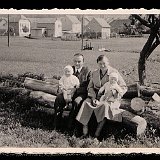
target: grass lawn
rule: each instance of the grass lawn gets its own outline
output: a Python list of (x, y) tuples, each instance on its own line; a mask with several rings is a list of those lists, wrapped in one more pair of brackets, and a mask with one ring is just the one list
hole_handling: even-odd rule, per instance
[[(37, 39), (37, 40), (14, 37), (10, 37), (10, 47), (7, 47), (7, 37), (0, 37), (0, 72), (5, 73), (18, 74), (22, 74), (26, 72), (31, 72), (37, 74), (41, 74), (42, 72), (45, 76), (62, 75), (63, 67), (68, 64), (72, 64), (72, 58), (74, 53), (81, 52), (80, 47), (81, 49), (81, 41), (54, 41), (50, 39)], [(20, 124), (22, 123), (12, 121), (13, 116), (7, 118), (8, 115), (13, 113), (10, 111), (6, 111), (4, 106), (0, 108), (5, 111), (1, 121), (0, 126), (0, 147), (51, 147), (85, 147), (92, 148), (97, 147), (109, 147), (113, 148), (122, 147), (159, 147), (160, 143), (159, 138), (151, 135), (143, 137), (137, 140), (129, 136), (116, 142), (114, 135), (103, 141), (100, 146), (98, 142), (91, 138), (83, 139), (76, 138), (75, 136), (70, 137), (64, 134), (57, 132), (53, 130), (45, 130), (38, 128), (25, 127)], [(97, 57), (101, 54), (105, 54), (109, 59), (112, 66), (118, 69), (121, 73), (127, 84), (131, 84), (138, 80), (137, 67), (138, 60), (140, 52), (147, 39), (143, 38), (111, 38), (113, 39), (101, 40), (92, 40), (93, 51), (82, 51), (84, 55), (85, 59), (85, 63), (93, 70), (97, 68), (96, 61)], [(152, 54), (147, 62), (147, 82), (160, 82), (159, 74), (160, 64), (160, 46), (158, 46)], [(102, 47), (111, 50), (110, 52), (99, 52), (98, 49)]]

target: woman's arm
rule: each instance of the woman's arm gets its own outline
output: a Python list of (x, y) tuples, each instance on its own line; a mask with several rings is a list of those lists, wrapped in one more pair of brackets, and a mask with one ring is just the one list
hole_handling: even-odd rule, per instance
[(99, 89), (98, 94), (98, 95), (103, 93), (103, 92), (105, 89), (105, 85), (104, 85)]
[(118, 71), (118, 83), (119, 87), (117, 87), (119, 92), (120, 92), (122, 96), (127, 92), (127, 88), (128, 89), (126, 84), (124, 80)]
[(88, 85), (88, 97), (90, 97), (92, 99), (96, 99), (96, 94), (94, 90), (93, 76), (93, 74)]

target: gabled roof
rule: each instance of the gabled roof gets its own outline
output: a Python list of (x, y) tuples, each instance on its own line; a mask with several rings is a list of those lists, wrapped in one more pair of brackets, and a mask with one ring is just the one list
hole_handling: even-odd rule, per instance
[(78, 24), (81, 23), (76, 16), (68, 15), (66, 15), (69, 20), (74, 24)]
[(94, 17), (88, 16), (84, 16), (84, 19), (88, 20), (90, 22), (93, 18)]
[(56, 23), (54, 22), (58, 19), (56, 18), (28, 18), (26, 19), (30, 20), (31, 23), (35, 22), (38, 23), (52, 23), (50, 24), (54, 23)]
[(112, 21), (111, 20), (110, 24), (113, 28), (114, 25), (114, 27), (118, 26), (117, 27), (125, 25), (124, 24), (125, 22), (128, 26), (131, 22), (131, 20), (129, 19), (116, 19)]
[(94, 19), (102, 26), (100, 27), (106, 28), (110, 28), (110, 25), (104, 20), (106, 19), (100, 18), (95, 18), (94, 16)]
[(0, 17), (0, 22), (3, 20), (5, 20), (7, 23), (8, 19), (4, 17)]
[(55, 18), (60, 17), (60, 15), (52, 14), (25, 14), (24, 13), (25, 17), (30, 18)]
[(110, 17), (104, 19), (108, 22), (107, 23), (111, 24), (110, 23), (114, 20), (113, 16), (112, 18)]
[(32, 23), (44, 23), (42, 24), (46, 23), (50, 23), (51, 24), (56, 22), (57, 18), (26, 18)]
[(20, 19), (28, 19), (23, 15), (18, 15), (14, 14), (16, 15), (12, 14), (14, 15), (9, 15), (9, 21), (12, 22), (19, 22)]

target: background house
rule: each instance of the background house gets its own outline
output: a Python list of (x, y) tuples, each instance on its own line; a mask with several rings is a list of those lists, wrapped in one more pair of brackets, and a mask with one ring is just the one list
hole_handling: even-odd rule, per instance
[(115, 33), (119, 34), (124, 32), (125, 28), (125, 25), (124, 24), (128, 25), (127, 26), (131, 24), (131, 20), (129, 19), (116, 19), (114, 20), (109, 23), (111, 27), (111, 33)]
[[(9, 16), (9, 27), (10, 35), (22, 36), (26, 36), (26, 35), (30, 34), (30, 23), (25, 16), (21, 15), (15, 15), (17, 14), (13, 15), (15, 14)], [(6, 33), (7, 33), (8, 27), (8, 18), (4, 17), (6, 18), (1, 18), (0, 25), (0, 29), (3, 29), (4, 32), (4, 29)], [(5, 14), (4, 16), (6, 16)]]
[(19, 36), (21, 37), (28, 36), (30, 34), (31, 30), (31, 26), (30, 22), (26, 17), (22, 15), (20, 20), (19, 21)]
[(66, 32), (77, 33), (81, 33), (81, 23), (76, 16), (69, 15), (65, 15), (67, 16), (61, 17), (62, 25), (62, 31)]
[(106, 19), (100, 18), (96, 18), (94, 17), (88, 24), (87, 26), (86, 24), (85, 31), (85, 32), (90, 33), (96, 33), (97, 36), (103, 39), (110, 38), (110, 25), (104, 20)]
[(13, 29), (13, 33), (17, 36), (19, 36), (19, 20), (21, 19), (21, 15), (10, 15), (9, 20), (10, 29), (11, 27)]
[(1, 19), (0, 17), (0, 35), (4, 35), (8, 29), (8, 24), (7, 19), (2, 17)]
[[(37, 35), (42, 36), (44, 36), (44, 32), (45, 34), (45, 36), (51, 37), (51, 36), (54, 37), (61, 37), (62, 35), (62, 21), (61, 23), (60, 19), (54, 18), (28, 18), (31, 23), (31, 30), (32, 34), (31, 35), (35, 36), (34, 32), (35, 34), (36, 32), (36, 37)], [(42, 34), (42, 35), (40, 34), (41, 32)], [(33, 31), (34, 30), (36, 31)]]

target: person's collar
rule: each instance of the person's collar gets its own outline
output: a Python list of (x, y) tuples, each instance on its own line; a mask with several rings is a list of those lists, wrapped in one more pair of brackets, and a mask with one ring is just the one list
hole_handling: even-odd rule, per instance
[(79, 73), (80, 73), (83, 67), (82, 67), (78, 69), (76, 67), (75, 68), (75, 72), (77, 72), (77, 69)]
[(108, 66), (107, 76), (108, 74), (109, 76), (112, 71), (110, 66)]
[[(108, 66), (106, 72), (107, 70), (107, 75), (111, 75), (110, 74), (112, 71), (110, 66)], [(101, 68), (100, 71), (101, 72), (102, 72)]]

